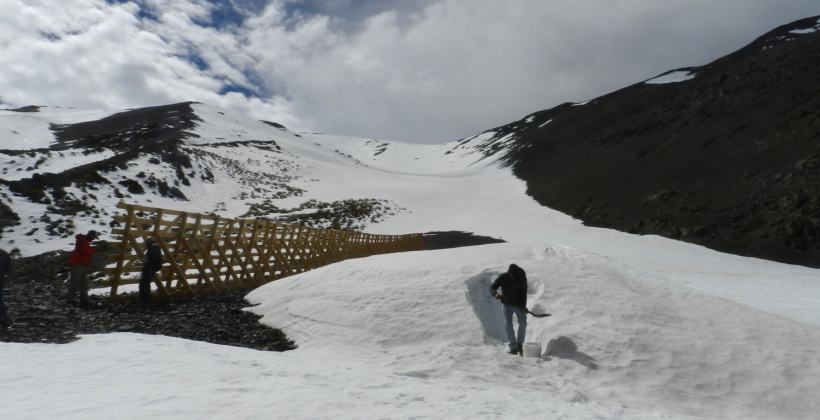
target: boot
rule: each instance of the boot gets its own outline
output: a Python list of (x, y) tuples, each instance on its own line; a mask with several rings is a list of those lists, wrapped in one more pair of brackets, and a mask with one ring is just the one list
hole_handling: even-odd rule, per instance
[(509, 349), (508, 354), (515, 355), (519, 354), (519, 349), (517, 348), (510, 348), (510, 351)]

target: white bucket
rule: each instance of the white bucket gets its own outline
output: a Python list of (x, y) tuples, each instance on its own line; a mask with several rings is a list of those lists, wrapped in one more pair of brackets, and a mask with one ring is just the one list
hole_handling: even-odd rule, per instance
[(540, 343), (523, 343), (523, 357), (528, 358), (541, 358), (541, 347)]

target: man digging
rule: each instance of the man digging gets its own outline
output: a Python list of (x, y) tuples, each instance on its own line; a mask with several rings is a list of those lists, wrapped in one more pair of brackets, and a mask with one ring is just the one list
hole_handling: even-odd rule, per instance
[[(523, 356), (523, 344), (525, 340), (527, 321), (527, 278), (524, 270), (516, 265), (511, 263), (507, 272), (499, 275), (489, 288), (494, 298), (501, 300), (506, 323), (506, 332), (509, 342), (509, 354)], [(517, 338), (514, 330), (512, 317), (514, 313), (517, 317), (518, 323)], [(502, 289), (501, 295), (496, 291), (500, 288)]]

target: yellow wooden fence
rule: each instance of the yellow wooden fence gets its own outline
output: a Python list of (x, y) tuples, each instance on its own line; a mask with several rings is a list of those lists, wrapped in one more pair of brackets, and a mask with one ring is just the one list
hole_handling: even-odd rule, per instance
[(108, 255), (108, 261), (116, 261), (116, 266), (104, 268), (108, 278), (101, 281), (103, 287), (111, 286), (110, 296), (112, 300), (121, 300), (129, 297), (118, 293), (121, 285), (139, 283), (142, 257), (146, 249), (144, 238), (153, 236), (161, 249), (165, 263), (160, 274), (152, 279), (157, 288), (154, 299), (215, 293), (239, 288), (252, 289), (274, 280), (347, 259), (387, 253), (426, 249), (421, 234), (393, 235), (377, 235), (348, 231), (339, 231), (273, 223), (268, 221), (235, 219), (120, 203), (117, 207), (127, 210), (127, 214), (114, 219), (124, 225), (112, 231), (113, 235), (121, 236), (120, 243), (110, 243), (120, 252)]

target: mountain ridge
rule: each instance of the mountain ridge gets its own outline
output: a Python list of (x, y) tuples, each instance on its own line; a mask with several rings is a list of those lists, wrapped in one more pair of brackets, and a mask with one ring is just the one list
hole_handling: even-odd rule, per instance
[(775, 29), (735, 52), (706, 65), (669, 71), (657, 77), (679, 71), (694, 77), (667, 84), (638, 83), (581, 104), (564, 104), (528, 115), (525, 119), (492, 130), (511, 134), (516, 142), (504, 158), (517, 177), (527, 181), (528, 193), (541, 204), (574, 216), (590, 226), (605, 227), (637, 234), (654, 234), (705, 246), (725, 252), (820, 268), (820, 115), (820, 87), (816, 82), (820, 65), (820, 20), (812, 16)]
[[(820, 68), (820, 20), (814, 16), (776, 28), (739, 50), (703, 66), (677, 69), (585, 102), (562, 104), (464, 139), (440, 145), (419, 145), (307, 133), (294, 133), (276, 122), (254, 119), (193, 102), (117, 111), (56, 109), (38, 105), (0, 111), (0, 123), (12, 144), (31, 146), (0, 150), (8, 159), (0, 177), (0, 234), (37, 244), (57, 238), (69, 238), (79, 224), (113, 225), (105, 200), (145, 200), (170, 207), (196, 206), (198, 211), (232, 217), (258, 217), (344, 229), (363, 229), (400, 212), (413, 210), (384, 197), (363, 196), (348, 187), (340, 194), (333, 173), (340, 168), (379, 171), (381, 180), (408, 175), (457, 173), (481, 162), (499, 162), (527, 184), (527, 194), (542, 205), (573, 216), (585, 224), (633, 233), (658, 235), (736, 254), (816, 267), (820, 266), (820, 139), (819, 100), (816, 68)], [(326, 174), (318, 193), (315, 170)], [(221, 200), (209, 196), (214, 190), (226, 196)], [(15, 197), (29, 201), (20, 208)], [(196, 196), (197, 203), (183, 204)]]

